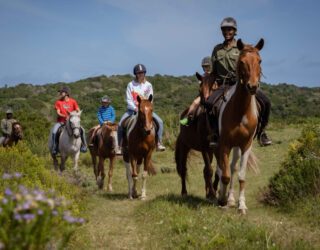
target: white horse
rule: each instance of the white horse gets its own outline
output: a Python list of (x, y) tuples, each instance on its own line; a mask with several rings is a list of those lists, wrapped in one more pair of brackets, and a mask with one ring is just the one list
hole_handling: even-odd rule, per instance
[[(59, 150), (61, 158), (60, 169), (61, 173), (65, 168), (65, 163), (68, 157), (71, 156), (73, 160), (74, 171), (78, 171), (78, 161), (80, 153), (81, 141), (81, 135), (80, 116), (82, 111), (76, 112), (78, 111), (72, 111), (65, 124), (59, 137)], [(50, 153), (53, 159), (54, 165), (55, 170), (58, 170), (58, 163), (57, 156)], [(49, 149), (51, 153), (52, 146), (52, 130), (49, 137)]]

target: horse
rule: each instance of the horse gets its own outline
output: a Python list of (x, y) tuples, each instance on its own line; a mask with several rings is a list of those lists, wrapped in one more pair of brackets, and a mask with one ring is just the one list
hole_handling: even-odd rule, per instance
[[(255, 156), (251, 150), (254, 137), (257, 130), (258, 120), (258, 112), (257, 103), (255, 95), (260, 85), (260, 78), (262, 73), (261, 68), (261, 58), (258, 52), (263, 48), (264, 42), (262, 38), (255, 46), (249, 45), (245, 45), (240, 38), (237, 42), (237, 46), (240, 52), (236, 70), (237, 78), (237, 83), (231, 87), (225, 96), (225, 102), (222, 104), (219, 115), (219, 134), (220, 134), (217, 158), (218, 166), (218, 170), (221, 182), (219, 192), (218, 204), (222, 206), (227, 205), (231, 207), (235, 206), (234, 191), (234, 183), (233, 178), (236, 168), (235, 168), (237, 160), (241, 157), (238, 177), (240, 186), (238, 210), (241, 214), (246, 214), (247, 207), (245, 203), (245, 178), (247, 165), (257, 171), (258, 169), (256, 165)], [(229, 155), (232, 149), (234, 149), (233, 160), (233, 164), (229, 165)], [(230, 182), (230, 188), (227, 196), (227, 187)]]
[[(112, 191), (112, 181), (114, 161), (116, 156), (114, 148), (115, 143), (113, 138), (112, 133), (117, 130), (117, 124), (109, 123), (105, 123), (100, 127), (99, 125), (94, 127), (90, 129), (88, 134), (88, 138), (93, 138), (93, 145), (89, 145), (89, 150), (92, 158), (93, 168), (96, 179), (97, 184), (99, 189), (103, 189), (105, 176), (104, 169), (104, 162), (107, 157), (109, 160), (108, 185), (108, 191)], [(96, 160), (97, 156), (99, 158), (98, 165)]]
[[(201, 76), (197, 71), (196, 76), (199, 81), (199, 92), (201, 100), (200, 105), (195, 112), (194, 120), (187, 126), (180, 125), (180, 130), (176, 141), (175, 152), (176, 169), (181, 179), (182, 186), (181, 193), (182, 197), (187, 195), (186, 181), (187, 171), (187, 161), (190, 150), (195, 150), (201, 152), (203, 160), (205, 165), (203, 171), (205, 183), (205, 188), (206, 198), (211, 200), (215, 199), (218, 182), (218, 178), (215, 178), (216, 182), (212, 183), (213, 169), (212, 164), (213, 156), (215, 149), (209, 147), (209, 142), (208, 137), (211, 133), (208, 119), (205, 108), (204, 101), (208, 98), (211, 93), (214, 82), (214, 78), (210, 75), (206, 76)], [(184, 117), (188, 110), (187, 108), (182, 114), (180, 118)]]
[(12, 130), (10, 135), (8, 136), (10, 137), (5, 138), (2, 144), (3, 147), (12, 147), (12, 146), (17, 144), (19, 140), (22, 140), (23, 138), (23, 130), (21, 124), (19, 122), (16, 122), (12, 123)]
[[(62, 128), (62, 130), (59, 136), (59, 146), (58, 146), (61, 158), (60, 166), (59, 167), (61, 172), (65, 170), (65, 162), (70, 155), (73, 159), (73, 167), (74, 171), (78, 171), (78, 161), (80, 153), (81, 141), (81, 135), (80, 116), (82, 111), (76, 112), (78, 111), (71, 111), (65, 125)], [(55, 170), (58, 170), (58, 163), (57, 156), (51, 153), (52, 159), (53, 159), (54, 165)], [(50, 153), (52, 146), (52, 130), (49, 137), (49, 147)]]
[(137, 183), (140, 166), (143, 161), (144, 165), (142, 176), (142, 181), (143, 179), (141, 198), (142, 200), (146, 198), (146, 179), (148, 174), (155, 174), (155, 170), (151, 161), (152, 154), (156, 146), (156, 133), (155, 124), (152, 117), (153, 107), (152, 100), (153, 96), (151, 94), (147, 100), (143, 99), (139, 96), (137, 97), (138, 105), (138, 110), (136, 115), (129, 117), (127, 121), (123, 121), (126, 123), (127, 133), (123, 141), (123, 159), (125, 163), (127, 180), (128, 180), (128, 195), (129, 199), (138, 198), (137, 189)]

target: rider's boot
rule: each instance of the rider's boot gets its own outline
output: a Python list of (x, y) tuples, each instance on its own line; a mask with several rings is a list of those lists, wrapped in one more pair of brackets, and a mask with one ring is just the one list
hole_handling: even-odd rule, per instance
[(58, 145), (56, 141), (56, 133), (52, 133), (52, 146), (51, 151), (52, 155), (57, 155), (58, 153)]
[(81, 136), (81, 144), (80, 151), (83, 153), (87, 152), (87, 146), (85, 138), (85, 133), (83, 128), (81, 128), (81, 134), (80, 132)]

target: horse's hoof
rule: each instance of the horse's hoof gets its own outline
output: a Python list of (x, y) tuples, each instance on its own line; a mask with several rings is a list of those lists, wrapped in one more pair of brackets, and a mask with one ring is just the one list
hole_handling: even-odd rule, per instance
[(113, 192), (113, 190), (112, 186), (109, 185), (107, 191), (109, 192)]
[(222, 207), (226, 206), (227, 204), (227, 200), (225, 199), (219, 199), (218, 201), (218, 205)]
[(212, 193), (208, 193), (210, 194), (206, 194), (206, 199), (210, 201), (214, 201), (216, 199), (216, 195)]
[(246, 215), (246, 209), (238, 209), (239, 214), (242, 215)]
[(236, 203), (235, 200), (228, 200), (227, 205), (228, 207), (232, 208), (236, 207)]
[(141, 196), (140, 199), (142, 200), (146, 200), (148, 198), (145, 196)]

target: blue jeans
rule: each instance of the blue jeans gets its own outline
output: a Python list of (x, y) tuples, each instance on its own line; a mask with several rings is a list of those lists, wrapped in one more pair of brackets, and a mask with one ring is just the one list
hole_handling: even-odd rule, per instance
[[(120, 146), (122, 145), (123, 133), (123, 128), (122, 123), (127, 117), (132, 116), (135, 112), (132, 110), (127, 110), (126, 113), (124, 113), (120, 120), (118, 128), (118, 141)], [(153, 118), (155, 119), (159, 126), (159, 128), (157, 132), (157, 135), (158, 141), (162, 142), (163, 132), (163, 122), (161, 118), (155, 113), (153, 111)]]

